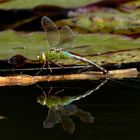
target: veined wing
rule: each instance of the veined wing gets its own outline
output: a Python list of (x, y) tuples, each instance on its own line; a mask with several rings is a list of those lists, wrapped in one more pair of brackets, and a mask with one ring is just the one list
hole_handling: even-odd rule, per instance
[(59, 111), (54, 109), (50, 109), (48, 112), (47, 118), (46, 119), (43, 123), (43, 127), (46, 128), (50, 128), (54, 127), (54, 125), (60, 122), (61, 118)]
[(71, 135), (75, 130), (75, 125), (71, 118), (70, 118), (62, 113), (61, 115), (62, 123), (61, 121), (62, 125), (63, 130), (64, 130), (70, 133)]
[(93, 123), (94, 121), (94, 117), (88, 112), (83, 111), (83, 110), (78, 108), (76, 113), (74, 115), (80, 118), (82, 122), (87, 123)]
[(47, 34), (47, 39), (50, 46), (50, 48), (54, 48), (57, 47), (60, 41), (60, 34), (58, 29), (54, 22), (47, 17), (45, 16), (43, 16), (41, 20), (41, 23), (44, 30)]
[(71, 48), (74, 46), (75, 39), (75, 35), (71, 28), (69, 26), (65, 26), (61, 28), (60, 33), (60, 45), (59, 43), (60, 48), (64, 49)]

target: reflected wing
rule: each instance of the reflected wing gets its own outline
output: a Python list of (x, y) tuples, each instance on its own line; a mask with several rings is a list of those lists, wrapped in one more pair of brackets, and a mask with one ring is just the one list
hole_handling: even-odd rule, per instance
[(61, 28), (60, 33), (60, 47), (64, 49), (68, 48), (72, 48), (74, 44), (75, 38), (75, 34), (74, 33), (69, 26), (65, 26)]
[(75, 125), (72, 120), (72, 119), (67, 116), (63, 114), (61, 114), (62, 123), (61, 121), (62, 125), (63, 130), (64, 130), (70, 133), (70, 134), (74, 133), (75, 129)]
[(86, 112), (80, 109), (77, 109), (77, 111), (74, 115), (80, 118), (82, 122), (89, 123), (93, 123), (94, 121), (94, 117), (88, 112)]
[(46, 120), (43, 122), (43, 127), (46, 128), (50, 128), (54, 127), (54, 125), (60, 122), (61, 118), (60, 114), (58, 110), (52, 109), (53, 110), (49, 110), (48, 113)]
[(50, 46), (52, 48), (57, 47), (60, 41), (60, 36), (59, 31), (57, 27), (53, 21), (48, 18), (49, 17), (44, 16), (43, 18), (42, 16), (41, 23), (44, 30), (47, 34), (47, 38)]

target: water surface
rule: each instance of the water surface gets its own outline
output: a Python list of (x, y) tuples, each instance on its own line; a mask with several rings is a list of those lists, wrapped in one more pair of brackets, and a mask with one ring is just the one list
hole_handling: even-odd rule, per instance
[[(71, 117), (75, 125), (76, 129), (74, 134), (70, 134), (64, 131), (63, 130), (61, 124), (54, 125), (55, 127), (48, 129), (43, 129), (43, 122), (47, 115), (48, 108), (43, 106), (36, 102), (38, 96), (42, 95), (42, 91), (34, 85), (33, 86), (23, 87), (18, 86), (12, 87), (0, 87), (0, 116), (5, 116), (5, 119), (0, 120), (0, 131), (1, 139), (52, 139), (79, 139), (83, 140), (87, 139), (104, 140), (127, 139), (139, 139), (140, 113), (139, 114), (140, 106), (140, 101), (139, 103), (140, 95), (140, 81), (137, 77), (136, 79), (129, 79), (117, 81), (110, 81), (105, 85), (91, 95), (79, 101), (72, 102), (78, 107), (83, 110), (88, 112), (95, 118), (94, 123), (89, 124), (83, 123), (77, 118), (73, 116)], [(45, 92), (49, 91), (49, 87), (53, 86), (54, 92), (61, 89), (66, 89), (62, 94), (69, 95), (76, 95), (84, 92), (95, 87), (100, 82), (79, 81), (81, 82), (73, 82), (49, 84), (48, 88), (44, 88)], [(40, 86), (44, 87), (48, 84)]]

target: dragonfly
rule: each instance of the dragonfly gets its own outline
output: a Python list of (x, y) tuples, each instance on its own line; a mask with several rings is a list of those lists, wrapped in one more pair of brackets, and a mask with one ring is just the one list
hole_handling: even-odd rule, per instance
[[(85, 62), (96, 67), (100, 70), (105, 74), (107, 73), (107, 70), (104, 68), (98, 65), (92, 61), (88, 59), (86, 59), (86, 58), (79, 55), (74, 54), (66, 50), (70, 49), (68, 48), (73, 48), (74, 46), (75, 38), (75, 34), (69, 26), (64, 26), (59, 30), (58, 28), (52, 20), (46, 16), (43, 16), (41, 20), (41, 23), (43, 28), (47, 35), (47, 39), (49, 44), (49, 51), (60, 52), (64, 55), (69, 58), (73, 58), (83, 62)], [(45, 62), (47, 61), (47, 57), (43, 51), (41, 55), (41, 56), (44, 61)], [(44, 66), (43, 66), (44, 68), (45, 64), (44, 62)]]
[[(93, 123), (94, 121), (94, 117), (88, 112), (86, 112), (72, 104), (71, 103), (75, 101), (80, 100), (90, 95), (101, 88), (101, 87), (107, 83), (108, 79), (109, 78), (105, 78), (105, 80), (103, 81), (93, 89), (89, 90), (84, 93), (80, 95), (74, 96), (62, 96), (60, 97), (55, 95), (46, 95), (45, 91), (40, 87), (39, 87), (42, 91), (43, 92), (43, 96), (40, 96), (37, 98), (37, 102), (42, 105), (45, 106), (47, 106), (49, 110), (46, 118), (43, 122), (43, 127), (46, 128), (51, 128), (55, 126), (56, 124), (61, 123), (62, 125), (63, 130), (64, 130), (70, 133), (73, 133), (75, 129), (75, 125), (71, 118), (69, 117), (72, 116), (72, 115), (77, 117), (80, 118), (81, 121), (85, 123)], [(48, 94), (51, 92), (49, 90), (49, 92)]]

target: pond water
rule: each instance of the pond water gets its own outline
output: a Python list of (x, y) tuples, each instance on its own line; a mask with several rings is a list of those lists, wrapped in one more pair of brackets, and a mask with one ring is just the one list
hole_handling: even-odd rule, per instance
[[(72, 120), (75, 124), (75, 130), (73, 134), (70, 134), (62, 129), (62, 125), (60, 123), (56, 124), (53, 128), (43, 128), (43, 122), (46, 118), (48, 111), (47, 107), (37, 103), (37, 98), (42, 95), (42, 91), (36, 85), (24, 87), (17, 86), (13, 87), (0, 87), (0, 116), (6, 117), (0, 120), (0, 135), (1, 139), (18, 139), (22, 140), (29, 139), (49, 139), (53, 140), (60, 139), (79, 139), (83, 140), (88, 139), (102, 140), (133, 139), (139, 139), (140, 113), (140, 101), (139, 103), (140, 95), (140, 81), (138, 78), (128, 79), (117, 81), (109, 81), (98, 90), (94, 92), (90, 95), (80, 100), (71, 103), (86, 112), (90, 112), (90, 115), (94, 117), (94, 123), (84, 123), (78, 118), (74, 116), (70, 116)], [(72, 96), (81, 94), (96, 87), (99, 83), (99, 81), (94, 82), (90, 81), (74, 81), (70, 82), (65, 82), (57, 83), (53, 84), (49, 83), (49, 86), (44, 84), (40, 85), (46, 93), (53, 87), (51, 92), (55, 93), (60, 90), (64, 89), (64, 91), (57, 94), (63, 94), (66, 96)]]

